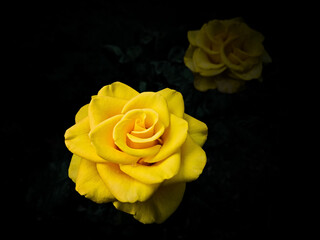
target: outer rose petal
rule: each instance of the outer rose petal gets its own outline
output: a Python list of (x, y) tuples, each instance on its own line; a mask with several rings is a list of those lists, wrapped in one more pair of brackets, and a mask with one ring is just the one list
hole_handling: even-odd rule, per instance
[(165, 221), (178, 207), (182, 200), (184, 194), (186, 183), (179, 183), (165, 186), (161, 186), (152, 196), (151, 198), (144, 202), (128, 203), (122, 203), (117, 201), (113, 203), (117, 209), (133, 215), (135, 219), (145, 224), (154, 223), (161, 223)]
[(127, 103), (123, 108), (122, 113), (126, 113), (131, 110), (136, 109), (142, 109), (147, 108), (155, 110), (159, 115), (159, 117), (161, 121), (165, 126), (166, 128), (169, 124), (170, 119), (169, 116), (169, 112), (166, 100), (165, 99), (161, 94), (152, 92), (144, 92), (128, 101)]
[(84, 105), (84, 106), (80, 108), (75, 117), (75, 122), (77, 123), (84, 119), (84, 118), (88, 116), (88, 110), (89, 104), (88, 104)]
[(99, 96), (106, 96), (118, 98), (128, 100), (140, 94), (135, 90), (127, 85), (120, 82), (115, 82), (111, 84), (106, 86), (105, 86), (99, 90), (98, 95)]
[(188, 31), (187, 36), (189, 41), (191, 45), (196, 46), (197, 46), (197, 35), (199, 34), (200, 30), (196, 30), (192, 31)]
[(196, 143), (201, 146), (203, 146), (207, 138), (208, 132), (208, 128), (206, 124), (198, 120), (187, 114), (184, 114), (184, 118), (188, 123), (189, 128), (188, 131), (189, 135), (195, 143)]
[(109, 190), (100, 177), (96, 167), (96, 164), (90, 161), (83, 159), (81, 159), (81, 163), (79, 168), (78, 175), (76, 179), (76, 189), (80, 194), (86, 196), (84, 197), (88, 198), (97, 203), (104, 203), (112, 201), (114, 201), (114, 197), (113, 196)]
[(76, 183), (77, 175), (78, 177), (78, 172), (80, 167), (81, 161), (81, 157), (77, 156), (78, 155), (73, 154), (69, 167), (68, 171), (68, 175), (71, 180), (75, 183)]
[(115, 197), (118, 200), (122, 202), (130, 202), (130, 203), (138, 201), (142, 202), (147, 200), (154, 192), (158, 188), (159, 184), (145, 184), (132, 178), (120, 170), (119, 165), (111, 163), (107, 163), (105, 164), (97, 164), (97, 168), (100, 175), (103, 180), (108, 187), (110, 191)]
[(100, 123), (105, 120), (115, 115), (120, 114), (123, 107), (126, 104), (127, 100), (123, 100), (123, 99), (106, 96), (93, 96), (91, 102), (90, 102), (88, 111), (89, 115), (90, 125), (91, 129), (92, 129)]
[(190, 44), (187, 50), (186, 51), (184, 58), (184, 62), (187, 67), (193, 72), (195, 72), (196, 71), (193, 60), (193, 55), (196, 48), (197, 47), (195, 47)]
[(90, 126), (89, 125), (89, 121), (88, 117), (87, 117), (82, 120), (68, 129), (65, 133), (65, 143), (68, 149), (73, 153), (85, 159), (90, 160), (96, 162), (105, 162), (105, 160), (98, 156), (96, 153), (95, 149), (91, 144), (89, 137)]
[(180, 151), (160, 162), (158, 162), (150, 166), (146, 165), (139, 164), (133, 165), (120, 165), (120, 169), (127, 174), (132, 177), (144, 183), (150, 184), (161, 183), (163, 180), (172, 178), (174, 175), (178, 173), (180, 165)]
[(187, 182), (196, 180), (200, 175), (202, 172), (207, 160), (206, 154), (203, 149), (192, 140), (190, 136), (188, 136), (186, 140), (181, 149), (181, 163), (179, 172), (174, 177), (170, 179), (165, 181), (165, 184), (171, 184), (181, 182)]
[(242, 86), (243, 86), (245, 82), (241, 80), (231, 78), (226, 76), (224, 77), (221, 76), (216, 78), (215, 82), (219, 91), (223, 93), (234, 93), (238, 91), (241, 87)]
[(181, 93), (171, 89), (167, 88), (157, 92), (159, 93), (166, 99), (168, 106), (169, 112), (174, 114), (178, 117), (182, 118), (183, 117), (184, 109), (184, 102), (183, 97)]
[(232, 71), (232, 68), (231, 71), (232, 73), (239, 78), (243, 80), (247, 80), (256, 79), (260, 77), (262, 72), (262, 64), (261, 62), (253, 66), (249, 71), (245, 72), (242, 72)]
[(121, 151), (119, 151), (114, 143), (113, 136), (113, 131), (114, 127), (119, 121), (122, 117), (122, 115), (117, 115), (106, 120), (98, 125), (94, 130), (90, 132), (90, 139), (94, 148), (99, 156), (106, 160), (111, 162), (125, 164), (130, 164), (135, 163), (140, 159), (137, 157), (131, 156)]
[(194, 86), (198, 91), (202, 91), (202, 92), (206, 91), (210, 89), (215, 89), (217, 88), (216, 84), (214, 80), (214, 77), (204, 77), (197, 74), (195, 74), (194, 77)]

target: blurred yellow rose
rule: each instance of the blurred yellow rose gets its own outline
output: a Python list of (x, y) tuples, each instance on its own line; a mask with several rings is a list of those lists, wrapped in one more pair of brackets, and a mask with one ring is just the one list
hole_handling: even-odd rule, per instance
[(75, 116), (75, 124), (65, 132), (65, 143), (67, 147), (73, 154), (69, 168), (69, 177), (76, 183), (76, 191), (95, 202), (99, 203), (112, 202), (116, 208), (133, 215), (138, 220), (143, 223), (160, 223), (166, 220), (178, 207), (183, 197), (186, 183), (197, 179), (202, 172), (206, 162), (206, 154), (201, 147), (207, 139), (207, 126), (202, 122), (184, 113), (184, 103), (182, 95), (178, 92), (167, 88), (157, 92), (147, 92), (139, 93), (130, 87), (120, 82), (116, 82), (102, 88), (97, 95), (93, 96), (90, 103), (82, 107)]
[(188, 32), (188, 39), (190, 44), (185, 54), (184, 60), (185, 64), (194, 74), (194, 85), (197, 90), (202, 91), (206, 91), (210, 89), (217, 89), (222, 92), (227, 93), (232, 93), (237, 92), (246, 81), (261, 78), (262, 64), (271, 62), (271, 58), (265, 50), (262, 43), (264, 39), (262, 34), (252, 29), (239, 18), (227, 20), (213, 20), (203, 25), (201, 29)]

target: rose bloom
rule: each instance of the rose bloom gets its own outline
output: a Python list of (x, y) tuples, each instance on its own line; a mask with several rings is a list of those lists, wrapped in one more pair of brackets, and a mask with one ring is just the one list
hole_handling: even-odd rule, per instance
[(116, 82), (101, 88), (97, 95), (93, 96), (89, 104), (83, 106), (75, 116), (75, 124), (65, 132), (65, 143), (67, 147), (73, 154), (69, 168), (69, 176), (75, 183), (75, 189), (82, 195), (97, 203), (113, 202), (114, 206), (118, 209), (133, 215), (139, 221), (143, 223), (160, 223), (166, 220), (176, 209), (182, 200), (187, 182), (197, 179), (202, 172), (206, 162), (206, 155), (202, 147), (207, 137), (207, 126), (202, 122), (184, 113), (184, 101), (182, 96), (179, 92), (167, 88), (157, 92), (147, 92), (139, 93), (130, 87), (120, 82)]
[(184, 60), (185, 64), (194, 74), (194, 85), (197, 90), (202, 91), (206, 91), (210, 89), (217, 89), (221, 92), (228, 93), (232, 93), (236, 92), (248, 81), (254, 79), (261, 79), (262, 64), (271, 62), (271, 58), (265, 50), (262, 43), (264, 39), (262, 34), (252, 29), (239, 18), (228, 20), (213, 20), (203, 25), (202, 29), (188, 32), (188, 39), (190, 44), (185, 54)]

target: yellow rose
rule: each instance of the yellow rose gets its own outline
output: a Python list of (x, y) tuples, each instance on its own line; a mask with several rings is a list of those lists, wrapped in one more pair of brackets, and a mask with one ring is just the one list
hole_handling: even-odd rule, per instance
[(239, 90), (242, 85), (249, 80), (261, 78), (262, 67), (262, 63), (266, 63), (271, 62), (271, 58), (265, 50), (262, 43), (264, 39), (262, 34), (252, 29), (239, 18), (228, 20), (213, 20), (203, 25), (201, 29), (188, 32), (188, 39), (190, 44), (185, 54), (184, 60), (185, 64), (194, 74), (194, 85), (197, 90), (202, 91), (206, 91), (209, 89), (217, 89), (222, 92), (227, 93), (233, 93)]
[(97, 95), (93, 96), (90, 103), (82, 107), (75, 116), (75, 124), (65, 132), (65, 143), (67, 147), (73, 154), (69, 168), (69, 177), (76, 183), (76, 191), (95, 202), (99, 203), (112, 202), (116, 208), (133, 215), (138, 220), (143, 223), (160, 223), (166, 220), (178, 207), (183, 197), (186, 183), (197, 179), (202, 172), (206, 162), (206, 155), (202, 148), (207, 136), (207, 126), (202, 122), (184, 113), (184, 103), (182, 95), (178, 92), (167, 88), (157, 92), (147, 92), (139, 93), (130, 87), (120, 82), (116, 82), (102, 88)]

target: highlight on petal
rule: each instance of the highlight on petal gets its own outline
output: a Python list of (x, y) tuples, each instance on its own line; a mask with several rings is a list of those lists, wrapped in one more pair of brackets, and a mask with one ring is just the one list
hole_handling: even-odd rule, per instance
[(88, 108), (89, 114), (90, 125), (91, 129), (92, 129), (100, 123), (105, 120), (113, 116), (120, 114), (124, 105), (126, 104), (127, 100), (106, 96), (93, 96)]
[(208, 132), (208, 128), (206, 124), (198, 120), (187, 114), (184, 114), (184, 118), (188, 123), (189, 128), (188, 131), (189, 135), (195, 143), (202, 147), (207, 139)]
[(75, 122), (77, 123), (79, 122), (88, 116), (88, 110), (89, 104), (88, 104), (84, 105), (84, 106), (80, 108), (75, 117)]
[(127, 203), (123, 203), (118, 201), (113, 202), (113, 204), (117, 209), (130, 214), (134, 216), (134, 218), (141, 222), (145, 224), (156, 223), (162, 223), (173, 214), (180, 204), (183, 198), (185, 190), (186, 184), (184, 183), (178, 183), (165, 186), (161, 186), (152, 196), (151, 198), (144, 202)]
[(96, 165), (96, 164), (90, 161), (81, 158), (81, 162), (79, 168), (78, 175), (76, 179), (76, 191), (88, 198), (97, 203), (104, 203), (108, 202), (116, 200), (115, 199), (105, 184), (100, 177), (97, 170)]
[(160, 161), (165, 159), (174, 153), (178, 151), (178, 150), (182, 145), (185, 141), (188, 134), (188, 125), (187, 121), (181, 118), (179, 118), (173, 114), (170, 114), (170, 126), (167, 128), (162, 137), (163, 144), (160, 150), (154, 158), (151, 158), (144, 160), (145, 162), (152, 163)]
[(100, 175), (102, 179), (107, 186), (110, 191), (115, 197), (119, 201), (132, 203), (138, 201), (142, 202), (147, 200), (158, 188), (159, 184), (146, 184), (139, 181), (133, 178), (121, 171), (118, 164), (108, 163), (103, 164), (97, 164), (97, 168)]
[(206, 155), (205, 151), (188, 136), (186, 140), (181, 149), (181, 163), (179, 171), (174, 177), (170, 179), (165, 181), (164, 184), (171, 184), (181, 182), (188, 182), (196, 180), (199, 177), (203, 170), (205, 166), (207, 158)]
[(215, 77), (205, 77), (198, 75), (200, 74), (195, 74), (194, 77), (194, 86), (198, 91), (202, 91), (202, 92), (206, 91), (210, 89), (216, 89), (217, 87), (216, 83), (215, 82)]
[(99, 156), (107, 161), (115, 163), (128, 164), (136, 163), (139, 159), (138, 157), (132, 156), (125, 153), (119, 150), (115, 144), (113, 138), (113, 131), (116, 124), (122, 119), (123, 115), (117, 115), (106, 120), (101, 123), (94, 129), (90, 132), (90, 139), (92, 143), (92, 147), (94, 148), (96, 152)]
[(113, 83), (105, 86), (99, 90), (98, 95), (99, 96), (106, 96), (123, 99), (125, 100), (129, 100), (134, 97), (140, 94), (137, 91), (125, 84), (120, 82), (115, 82)]
[(90, 127), (89, 124), (89, 118), (87, 117), (82, 120), (68, 129), (65, 133), (65, 143), (68, 149), (73, 153), (81, 157), (82, 158), (96, 162), (105, 162), (105, 160), (98, 156), (95, 149), (92, 145), (89, 138)]
[(158, 92), (166, 99), (168, 106), (169, 112), (174, 114), (178, 117), (181, 117), (182, 119), (184, 112), (184, 102), (183, 97), (181, 93), (171, 89), (167, 88), (164, 89)]
[(81, 162), (81, 157), (77, 156), (78, 155), (73, 154), (68, 170), (68, 175), (71, 180), (75, 183), (77, 178), (79, 169)]
[(170, 121), (169, 112), (166, 100), (165, 99), (160, 93), (148, 92), (144, 92), (128, 101), (126, 105), (123, 107), (122, 114), (126, 113), (131, 110), (136, 109), (152, 109), (159, 114), (159, 117), (161, 121), (164, 125), (166, 127), (168, 126)]
[(162, 161), (155, 163), (151, 165), (140, 164), (130, 165), (120, 165), (120, 169), (125, 173), (134, 178), (144, 183), (149, 184), (162, 183), (165, 179), (169, 179), (178, 173), (180, 166), (180, 150), (166, 159)]

